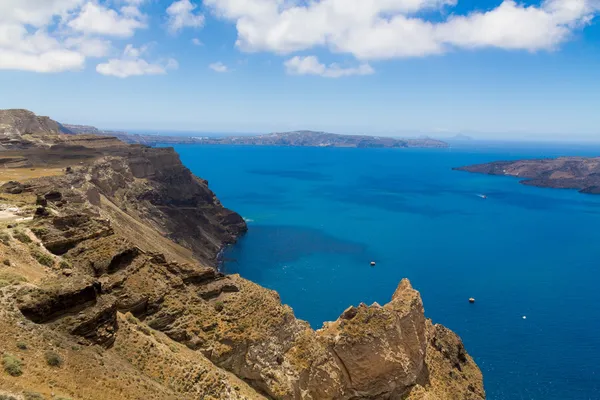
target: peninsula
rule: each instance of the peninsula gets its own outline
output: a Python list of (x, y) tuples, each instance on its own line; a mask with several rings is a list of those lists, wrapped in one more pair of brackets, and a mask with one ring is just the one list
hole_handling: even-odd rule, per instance
[(103, 131), (92, 126), (63, 124), (64, 133), (107, 135), (116, 137), (127, 143), (152, 145), (161, 144), (190, 144), (223, 145), (270, 146), (324, 147), (378, 148), (412, 148), (416, 147), (429, 148), (446, 148), (448, 144), (439, 140), (428, 138), (418, 138), (402, 139), (386, 137), (359, 135), (344, 135), (322, 132), (308, 131), (308, 130), (288, 132), (273, 133), (261, 135), (246, 135), (215, 137), (196, 137), (138, 134), (115, 131)]
[(544, 159), (509, 161), (500, 161), (483, 164), (454, 168), (456, 170), (484, 174), (510, 176), (523, 178), (520, 183), (533, 186), (566, 189), (578, 189), (581, 193), (594, 194), (600, 194), (600, 157), (562, 157), (554, 159)]

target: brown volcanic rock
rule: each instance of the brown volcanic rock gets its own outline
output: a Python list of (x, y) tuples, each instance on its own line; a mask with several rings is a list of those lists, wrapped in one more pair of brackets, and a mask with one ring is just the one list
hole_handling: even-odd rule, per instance
[(424, 366), (426, 347), (425, 320), (422, 303), (419, 294), (412, 288), (407, 280), (403, 280), (398, 287), (391, 302), (382, 307), (376, 304), (369, 307), (362, 303), (349, 317), (347, 310), (344, 316), (317, 333), (326, 340), (336, 359), (340, 361), (348, 375), (348, 389), (354, 397), (399, 396), (415, 383)]
[(55, 121), (51, 120), (49, 117), (39, 116), (30, 111), (21, 109), (15, 109), (11, 110), (0, 110), (0, 135), (8, 135), (47, 134), (57, 134), (61, 133), (60, 125)]
[(233, 243), (238, 236), (246, 231), (247, 227), (241, 216), (224, 208), (210, 189), (206, 182), (196, 177), (182, 165), (177, 154), (170, 148), (151, 149), (147, 148), (135, 148), (128, 157), (105, 157), (94, 163), (88, 172), (94, 185), (118, 207), (127, 209), (128, 213), (152, 223), (155, 228), (177, 243), (194, 251), (197, 257), (208, 260), (213, 263), (221, 247), (225, 244)]

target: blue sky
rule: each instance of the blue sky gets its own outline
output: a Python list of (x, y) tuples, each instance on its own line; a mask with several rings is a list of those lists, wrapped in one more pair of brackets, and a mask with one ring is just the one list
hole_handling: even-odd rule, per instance
[(0, 0), (0, 108), (26, 108), (64, 122), (92, 124), (103, 128), (161, 131), (262, 132), (309, 129), (337, 132), (411, 136), (425, 134), (443, 137), (463, 132), (482, 138), (536, 139), (545, 138), (569, 140), (600, 139), (600, 52), (600, 0), (553, 0), (520, 2), (489, 0), (146, 0)]

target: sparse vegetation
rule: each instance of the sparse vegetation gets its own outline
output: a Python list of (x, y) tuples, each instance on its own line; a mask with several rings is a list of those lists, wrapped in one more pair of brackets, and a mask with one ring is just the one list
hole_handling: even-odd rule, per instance
[(19, 341), (19, 342), (16, 343), (17, 348), (21, 350), (27, 350), (28, 348), (27, 344), (24, 342)]
[(17, 398), (13, 396), (2, 394), (0, 394), (0, 400), (17, 400)]
[(23, 394), (24, 400), (44, 400), (45, 398), (44, 396), (39, 393), (35, 392), (24, 392)]
[(13, 232), (13, 237), (23, 243), (27, 244), (32, 243), (32, 240), (24, 231), (20, 230), (15, 230), (14, 234)]
[(127, 312), (125, 315), (126, 319), (129, 323), (136, 324), (140, 321), (130, 312)]
[(0, 242), (1, 242), (5, 245), (9, 245), (11, 240), (11, 236), (6, 232), (4, 231), (0, 231)]
[(49, 267), (53, 267), (55, 263), (54, 259), (49, 255), (44, 253), (41, 251), (37, 249), (33, 249), (32, 252), (32, 256), (41, 264)]
[(72, 264), (69, 261), (65, 260), (61, 260), (59, 264), (60, 268), (63, 269), (68, 269), (72, 268)]
[(214, 308), (217, 312), (221, 312), (224, 308), (224, 303), (222, 301), (218, 301), (214, 304)]
[(143, 333), (148, 336), (150, 336), (152, 335), (152, 331), (151, 330), (147, 325), (143, 324), (139, 324), (137, 327), (137, 329)]
[(40, 228), (34, 227), (36, 228), (31, 228), (31, 231), (38, 237), (39, 237), (48, 233), (48, 229), (46, 228)]
[(56, 367), (60, 367), (63, 363), (63, 361), (60, 355), (53, 351), (47, 351), (44, 355), (47, 363), (49, 366)]
[(0, 272), (0, 288), (5, 287), (11, 285), (27, 282), (27, 279), (20, 275), (10, 272), (4, 271), (6, 272)]
[(22, 375), (22, 364), (21, 360), (11, 354), (5, 353), (2, 359), (2, 364), (5, 372), (12, 376), (17, 377)]

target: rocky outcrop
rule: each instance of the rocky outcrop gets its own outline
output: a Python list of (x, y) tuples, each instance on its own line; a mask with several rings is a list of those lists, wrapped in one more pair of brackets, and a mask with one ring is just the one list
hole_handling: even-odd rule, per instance
[[(219, 251), (247, 229), (242, 217), (222, 206), (206, 182), (194, 176), (182, 165), (173, 149), (155, 149), (133, 146), (94, 150), (94, 156), (60, 175), (4, 185), (3, 190), (30, 202), (36, 216), (26, 225), (35, 240), (28, 246), (51, 261), (35, 272), (44, 278), (34, 283), (19, 283), (15, 290), (0, 290), (0, 326), (8, 331), (16, 325), (25, 327), (29, 340), (47, 343), (47, 338), (62, 344), (61, 351), (83, 345), (83, 350), (72, 350), (67, 363), (74, 363), (89, 346), (103, 358), (94, 368), (102, 370), (107, 362), (115, 363), (110, 376), (127, 373), (129, 385), (139, 388), (137, 393), (122, 387), (112, 398), (140, 398), (138, 394), (157, 399), (227, 398), (318, 399), (485, 399), (481, 374), (457, 336), (447, 329), (426, 320), (420, 295), (403, 279), (388, 304), (350, 307), (336, 320), (315, 331), (306, 322), (296, 319), (290, 307), (282, 304), (278, 294), (235, 275), (225, 276), (215, 268)], [(84, 390), (60, 373), (51, 378), (70, 388), (72, 398), (104, 399), (120, 379), (106, 378), (96, 384), (105, 387), (99, 392)], [(70, 150), (58, 148), (48, 158)], [(40, 152), (28, 160), (39, 163)], [(182, 370), (177, 365), (178, 360), (187, 366)]]
[(533, 186), (566, 189), (578, 189), (581, 193), (592, 194), (600, 194), (600, 157), (561, 157), (554, 159), (524, 160), (514, 161), (501, 161), (457, 168), (455, 170), (494, 175), (511, 176), (519, 178), (524, 178), (520, 183)]
[(15, 109), (13, 110), (0, 110), (0, 135), (17, 135), (40, 134), (51, 134), (55, 135), (61, 133), (61, 128), (59, 124), (48, 117), (40, 116), (35, 115), (33, 112), (21, 109)]
[(342, 366), (347, 375), (345, 391), (351, 393), (350, 397), (374, 398), (383, 396), (398, 398), (415, 384), (424, 367), (426, 350), (426, 327), (423, 306), (419, 295), (410, 285), (409, 281), (405, 280), (400, 283), (391, 302), (382, 307), (376, 304), (369, 307), (363, 304), (356, 308), (350, 308), (334, 323), (326, 325), (319, 333)]

